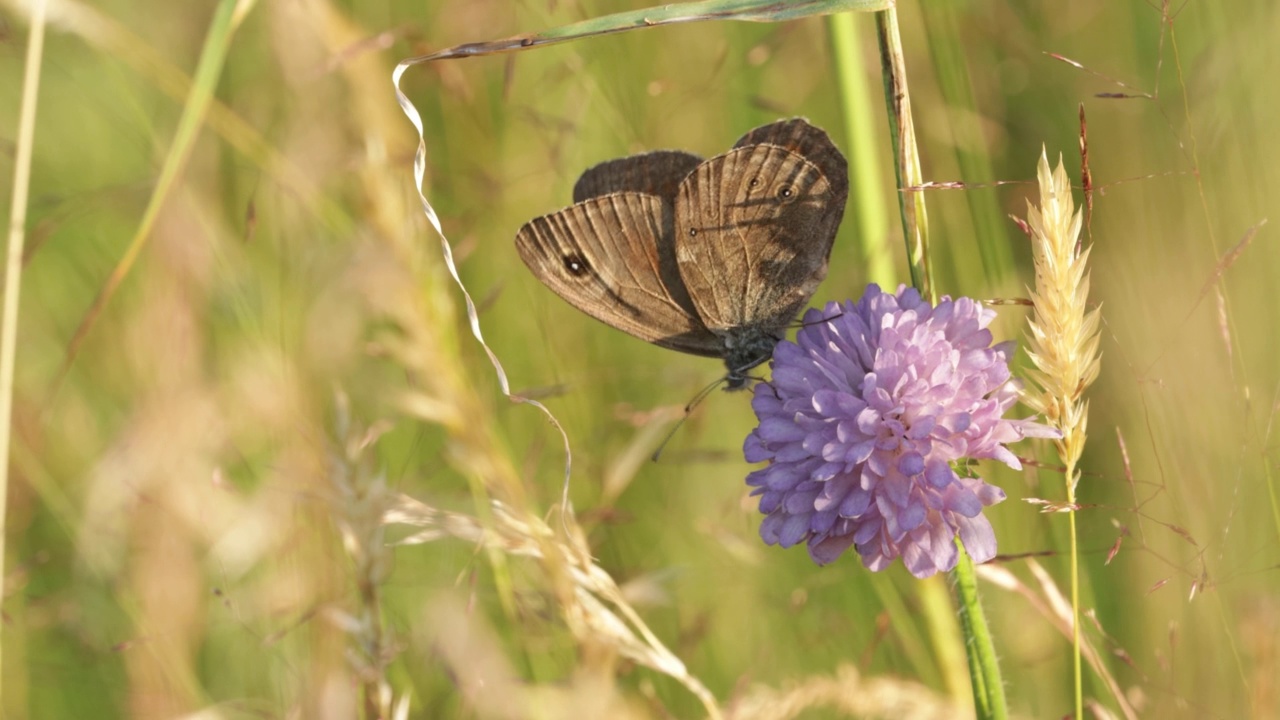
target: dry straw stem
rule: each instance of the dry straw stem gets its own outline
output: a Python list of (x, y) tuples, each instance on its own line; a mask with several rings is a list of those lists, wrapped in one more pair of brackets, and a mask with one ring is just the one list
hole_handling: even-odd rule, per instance
[(33, 10), (25, 67), (17, 137), (15, 143), (15, 157), (4, 281), (3, 318), (0, 322), (0, 577), (4, 576), (5, 539), (7, 528), (8, 473), (17, 342), (18, 308), (30, 174), (32, 163), (40, 71), (42, 65), (45, 22), (45, 3), (39, 2)]
[(1060, 156), (1057, 168), (1051, 172), (1043, 149), (1037, 172), (1040, 191), (1039, 208), (1028, 202), (1027, 223), (1031, 231), (1035, 274), (1035, 291), (1030, 293), (1035, 308), (1030, 327), (1029, 354), (1035, 367), (1026, 374), (1039, 390), (1026, 393), (1025, 404), (1041, 413), (1049, 424), (1063, 433), (1056, 443), (1060, 458), (1071, 469), (1067, 481), (1072, 495), (1080, 475), (1074, 469), (1082, 453), (1087, 431), (1087, 402), (1083, 400), (1083, 392), (1097, 377), (1099, 370), (1099, 309), (1086, 311), (1089, 283), (1086, 270), (1090, 248), (1082, 249), (1078, 241), (1083, 216), (1075, 208), (1068, 179)]
[(332, 484), (331, 511), (342, 539), (343, 547), (353, 563), (353, 576), (358, 592), (358, 605), (354, 615), (347, 615), (335, 610), (339, 626), (347, 630), (354, 643), (347, 654), (362, 688), (365, 718), (391, 718), (401, 708), (408, 712), (408, 695), (403, 695), (394, 709), (395, 697), (386, 672), (396, 653), (385, 632), (382, 613), (381, 588), (389, 572), (389, 549), (386, 545), (382, 517), (395, 500), (395, 495), (388, 490), (385, 476), (372, 470), (374, 459), (370, 451), (382, 433), (391, 428), (388, 422), (361, 432), (351, 427), (349, 407), (345, 397), (340, 393), (337, 404), (337, 434), (342, 448), (332, 450), (330, 478)]
[(453, 537), (505, 556), (532, 558), (552, 572), (562, 572), (572, 585), (572, 592), (560, 595), (560, 609), (571, 632), (585, 645), (606, 646), (636, 663), (674, 678), (700, 700), (710, 718), (721, 718), (718, 705), (710, 692), (652, 632), (625, 599), (622, 591), (610, 575), (593, 561), (581, 535), (556, 533), (540, 518), (519, 512), (497, 500), (493, 501), (488, 522), (467, 515), (439, 510), (403, 494), (383, 518), (384, 523), (408, 525), (420, 529), (397, 544), (418, 544)]

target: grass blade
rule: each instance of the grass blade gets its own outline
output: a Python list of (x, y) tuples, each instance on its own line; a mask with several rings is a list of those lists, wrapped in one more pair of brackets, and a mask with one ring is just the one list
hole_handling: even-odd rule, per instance
[(783, 0), (701, 0), (696, 2), (677, 3), (607, 15), (538, 32), (518, 35), (497, 40), (463, 44), (412, 59), (411, 63), (424, 61), (478, 56), (517, 51), (549, 44), (665, 25), (713, 20), (730, 20), (756, 22), (779, 22), (811, 16), (850, 11), (868, 12), (884, 10), (893, 6), (892, 0), (798, 0), (791, 2)]
[(873, 128), (876, 121), (872, 107), (871, 93), (859, 62), (859, 41), (853, 13), (843, 13), (829, 17), (830, 31), (851, 168), (852, 221), (857, 225), (854, 235), (861, 247), (863, 261), (866, 267), (866, 280), (888, 288), (896, 287), (900, 281), (894, 269), (888, 243), (889, 222), (885, 208), (884, 186)]
[[(958, 11), (953, 2), (932, 0), (926, 3), (921, 14), (927, 38), (927, 43), (942, 96), (946, 103), (945, 117), (950, 127), (956, 161), (962, 180), (969, 182), (987, 182), (995, 177), (986, 140), (981, 131), (979, 120), (983, 115), (978, 108), (964, 50), (960, 44)], [(999, 287), (1001, 278), (1012, 275), (1014, 268), (1006, 222), (995, 193), (987, 191), (970, 191), (965, 194), (983, 275), (990, 287)], [(952, 252), (953, 262), (965, 262), (966, 252)], [(957, 276), (972, 276), (957, 268)]]
[(71, 338), (55, 383), (59, 384), (74, 361), (80, 347), (97, 318), (123, 282), (145, 247), (160, 211), (173, 190), (191, 152), (213, 97), (226, 60), (231, 38), (245, 10), (237, 13), (240, 3), (236, 0), (222, 0), (215, 11), (198, 65), (195, 80), (178, 123), (173, 141), (134, 237)]

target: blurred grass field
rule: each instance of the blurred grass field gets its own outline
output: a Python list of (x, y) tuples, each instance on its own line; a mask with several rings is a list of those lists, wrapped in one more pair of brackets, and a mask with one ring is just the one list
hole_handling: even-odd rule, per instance
[[(341, 718), (374, 716), (362, 690), (388, 687), (415, 718), (704, 717), (704, 705), (679, 682), (619, 653), (618, 644), (573, 629), (562, 565), (449, 537), (384, 549), (405, 536), (377, 521), (392, 493), (493, 523), (491, 499), (557, 527), (564, 458), (559, 435), (537, 410), (503, 398), (412, 189), (413, 128), (396, 107), (390, 71), (400, 58), (643, 6), (623, 0), (242, 3), (213, 103), (172, 187), (158, 186), (217, 3), (52, 2), (44, 49), (17, 351), (2, 643), (4, 718)], [(1007, 215), (1024, 215), (1042, 145), (1080, 182), (1078, 105), (1088, 113), (1093, 299), (1103, 307), (1102, 376), (1090, 392), (1089, 439), (1079, 491), (1085, 631), (1115, 684), (1086, 668), (1085, 693), (1098, 717), (1124, 717), (1113, 688), (1141, 717), (1280, 718), (1280, 484), (1273, 426), (1280, 405), (1280, 6), (1267, 2), (905, 2), (899, 7), (925, 179), (970, 187), (926, 191), (940, 293), (1019, 298), (1033, 280), (1026, 239)], [(933, 718), (970, 706), (952, 610), (938, 609), (947, 581), (912, 579), (900, 566), (873, 576), (852, 557), (820, 569), (799, 549), (766, 548), (743, 480), (742, 440), (752, 426), (748, 396), (714, 392), (673, 437), (660, 463), (646, 461), (683, 405), (723, 371), (719, 363), (647, 345), (577, 313), (527, 273), (511, 244), (524, 221), (569, 204), (572, 182), (594, 162), (655, 148), (683, 148), (710, 157), (757, 125), (799, 114), (827, 129), (856, 166), (869, 164), (879, 177), (854, 173), (854, 197), (815, 303), (860, 296), (868, 281), (907, 282), (873, 21), (853, 15), (858, 54), (851, 65), (869, 89), (850, 106), (832, 52), (832, 22), (819, 17), (781, 24), (699, 22), (411, 69), (402, 85), (425, 118), (427, 191), (454, 250), (487, 338), (517, 393), (538, 397), (555, 413), (572, 442), (571, 494), (590, 552), (655, 634), (733, 717), (906, 717), (873, 697), (936, 701)], [(1010, 498), (989, 511), (1002, 552), (998, 566), (1022, 585), (981, 584), (1012, 708), (1021, 717), (1061, 718), (1072, 711), (1070, 639), (1062, 633), (1043, 576), (1065, 592), (1066, 515), (1041, 513), (1024, 499), (1065, 497), (1049, 445), (1020, 444), (1014, 450), (1041, 463), (1020, 474), (987, 462), (978, 471)], [(7, 198), (14, 154), (28, 3), (5, 0), (0, 14), (0, 119)], [(83, 336), (77, 333), (162, 191), (163, 201), (137, 263)], [(996, 337), (1024, 341), (1026, 312), (1001, 305)], [(869, 150), (852, 157), (850, 127), (868, 133)], [(871, 278), (868, 254), (889, 258)]]

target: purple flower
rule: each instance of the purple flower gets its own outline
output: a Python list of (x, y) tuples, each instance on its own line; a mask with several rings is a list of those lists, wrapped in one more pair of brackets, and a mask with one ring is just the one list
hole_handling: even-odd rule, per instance
[(900, 555), (910, 573), (921, 578), (954, 568), (959, 556), (953, 540), (957, 533), (974, 562), (985, 562), (996, 554), (996, 536), (981, 510), (1006, 498), (1003, 491), (976, 478), (958, 476), (950, 464), (966, 458), (995, 458), (1018, 470), (1021, 462), (1003, 445), (1027, 437), (1057, 437), (1057, 432), (1030, 419), (1008, 421), (1001, 416), (1017, 401), (1018, 385), (1007, 369), (1013, 343), (992, 344), (989, 324), (996, 314), (970, 299), (945, 297), (933, 308), (915, 290), (901, 286), (895, 296), (871, 284), (860, 302), (830, 303), (822, 310), (808, 310), (796, 342), (780, 341), (772, 355), (772, 382), (756, 384), (752, 405), (760, 424), (745, 440), (744, 451), (747, 461), (771, 463), (747, 476), (766, 516), (759, 531), (767, 543), (789, 547), (806, 540), (813, 561), (826, 565), (854, 545), (868, 569), (882, 570)]

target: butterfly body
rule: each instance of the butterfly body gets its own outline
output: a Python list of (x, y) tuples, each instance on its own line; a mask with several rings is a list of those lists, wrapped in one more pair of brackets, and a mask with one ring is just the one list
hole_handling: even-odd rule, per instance
[(685, 353), (723, 358), (728, 369), (728, 389), (746, 385), (746, 371), (768, 360), (776, 344), (825, 276), (829, 252), (844, 209), (848, 188), (846, 161), (823, 131), (798, 118), (766, 125), (747, 134), (728, 152), (705, 161), (682, 151), (658, 151), (605, 162), (584, 172), (574, 189), (575, 205), (528, 222), (517, 234), (516, 247), (524, 262), (543, 283), (581, 311), (634, 336)]

